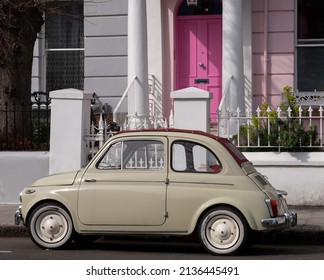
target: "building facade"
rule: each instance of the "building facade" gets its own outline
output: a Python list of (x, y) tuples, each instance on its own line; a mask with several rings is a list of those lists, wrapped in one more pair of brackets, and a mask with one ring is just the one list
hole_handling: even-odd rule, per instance
[(127, 88), (133, 83), (133, 92), (128, 94), (127, 114), (147, 116), (150, 109), (148, 91), (152, 91), (158, 102), (158, 113), (167, 117), (174, 106), (170, 95), (172, 91), (190, 87), (196, 87), (213, 93), (210, 106), (210, 122), (217, 122), (216, 112), (224, 97), (229, 100), (227, 106), (234, 111), (238, 106), (243, 111), (248, 108), (253, 109), (265, 102), (275, 107), (281, 102), (283, 86), (292, 86), (294, 91), (314, 96), (310, 98), (312, 102), (324, 91), (324, 83), (322, 78), (324, 54), (324, 21), (320, 15), (324, 8), (324, 3), (320, 0), (201, 0), (194, 1), (180, 0), (125, 0), (93, 1), (71, 0), (58, 2), (67, 9), (65, 15), (53, 14), (46, 15), (44, 30), (36, 44), (35, 49), (32, 83), (33, 91), (47, 91), (72, 87), (95, 93), (99, 102), (106, 108), (107, 113), (111, 113), (115, 110)]

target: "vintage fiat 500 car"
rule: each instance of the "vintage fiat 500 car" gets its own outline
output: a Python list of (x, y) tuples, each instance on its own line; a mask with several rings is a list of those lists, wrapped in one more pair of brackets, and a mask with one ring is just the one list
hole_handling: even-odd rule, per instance
[(79, 241), (92, 235), (124, 234), (149, 235), (188, 235), (196, 231), (203, 247), (213, 254), (235, 254), (253, 242), (254, 233), (280, 230), (297, 224), (297, 213), (288, 212), (284, 191), (278, 191), (265, 179), (230, 141), (203, 132), (172, 129), (162, 130), (120, 132), (109, 139), (102, 148), (85, 168), (73, 173), (53, 175), (36, 181), (33, 185), (23, 190), (20, 196), (21, 204), (15, 215), (16, 225), (22, 221), (28, 228), (31, 239), (41, 248), (54, 249), (63, 247), (73, 240)]

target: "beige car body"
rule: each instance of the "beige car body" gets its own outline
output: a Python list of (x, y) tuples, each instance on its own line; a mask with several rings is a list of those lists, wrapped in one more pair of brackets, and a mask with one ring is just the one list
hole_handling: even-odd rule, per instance
[[(53, 175), (36, 181), (32, 186), (23, 190), (21, 194), (21, 216), (24, 223), (28, 225), (30, 214), (35, 207), (45, 202), (57, 202), (64, 206), (72, 219), (74, 230), (80, 234), (161, 234), (187, 235), (194, 232), (203, 214), (214, 207), (227, 206), (235, 209), (243, 215), (250, 229), (254, 231), (277, 230), (290, 225), (288, 221), (284, 223), (277, 223), (273, 226), (262, 222), (262, 220), (272, 219), (266, 199), (274, 199), (278, 200), (278, 216), (283, 216), (287, 211), (285, 203), (267, 180), (257, 172), (250, 162), (244, 161), (239, 164), (228, 149), (214, 137), (204, 133), (175, 130), (156, 130), (118, 133), (110, 139), (86, 167), (77, 172)], [(98, 163), (111, 146), (122, 141), (136, 141), (151, 140), (163, 143), (164, 147), (164, 167), (158, 170), (139, 169), (121, 170), (103, 170), (98, 168)], [(179, 172), (172, 169), (172, 148), (173, 142), (180, 140), (198, 143), (216, 155), (221, 165), (220, 171), (216, 173), (198, 172)]]

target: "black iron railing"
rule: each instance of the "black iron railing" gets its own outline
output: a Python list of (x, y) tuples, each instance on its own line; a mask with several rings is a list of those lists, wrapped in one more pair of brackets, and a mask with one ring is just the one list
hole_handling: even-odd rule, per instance
[(4, 104), (0, 104), (0, 151), (49, 151), (50, 129), (50, 105), (51, 101), (48, 93), (42, 92), (34, 92), (31, 96), (31, 101), (27, 104), (22, 103), (10, 105), (6, 101)]

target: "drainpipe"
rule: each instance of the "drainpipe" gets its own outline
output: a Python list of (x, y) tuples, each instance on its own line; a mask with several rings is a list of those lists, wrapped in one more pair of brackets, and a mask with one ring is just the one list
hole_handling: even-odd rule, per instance
[(268, 51), (268, 0), (264, 0), (264, 66), (263, 64), (264, 70), (264, 91), (265, 99), (268, 104), (271, 102), (270, 97), (268, 93), (268, 66), (269, 62)]

